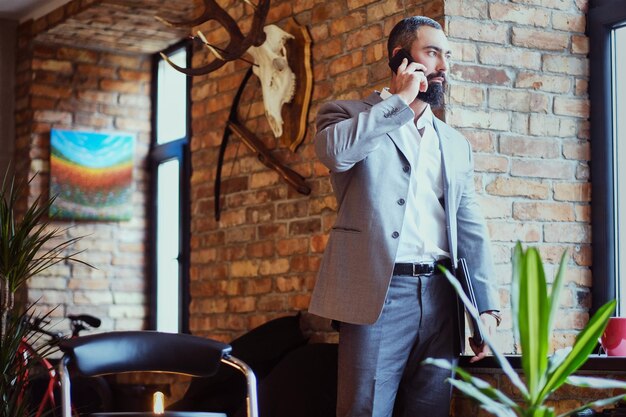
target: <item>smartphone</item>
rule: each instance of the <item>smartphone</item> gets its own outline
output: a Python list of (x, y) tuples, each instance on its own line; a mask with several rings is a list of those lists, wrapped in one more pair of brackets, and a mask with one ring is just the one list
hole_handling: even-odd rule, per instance
[(408, 58), (408, 63), (414, 62), (413, 58), (411, 57), (410, 53), (403, 48), (404, 49), (401, 49), (391, 58), (389, 62), (389, 66), (395, 74), (396, 73), (397, 73), (398, 68), (402, 62), (404, 58)]

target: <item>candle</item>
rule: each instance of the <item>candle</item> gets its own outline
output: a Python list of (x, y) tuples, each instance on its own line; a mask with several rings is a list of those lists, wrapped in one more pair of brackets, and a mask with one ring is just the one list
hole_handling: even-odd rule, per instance
[(161, 391), (156, 391), (153, 395), (153, 410), (154, 414), (161, 415), (159, 414), (164, 414), (164, 395)]

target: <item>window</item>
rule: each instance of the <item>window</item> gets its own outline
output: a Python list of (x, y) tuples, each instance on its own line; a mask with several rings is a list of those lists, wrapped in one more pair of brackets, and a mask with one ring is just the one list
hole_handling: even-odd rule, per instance
[[(190, 82), (187, 76), (175, 70), (158, 55), (155, 55), (153, 69), (153, 100), (152, 145), (150, 151), (152, 233), (151, 238), (151, 328), (159, 331), (179, 333), (188, 331), (189, 279), (189, 193), (190, 170), (188, 145), (190, 128), (189, 118), (190, 112), (189, 98)], [(190, 67), (190, 51), (187, 43), (182, 43), (164, 51), (180, 67)]]
[(591, 157), (592, 191), (593, 265), (593, 310), (597, 309), (608, 300), (618, 298), (618, 315), (626, 316), (626, 98), (626, 10), (620, 2), (598, 0), (591, 3), (588, 18), (589, 27), (591, 76), (590, 81), (592, 153)]
[[(621, 245), (619, 237), (626, 236), (626, 168), (623, 164), (626, 159), (626, 76), (625, 70), (626, 66), (626, 27), (623, 26), (612, 30), (611, 49), (613, 64), (611, 69), (613, 84), (612, 100), (614, 104), (612, 109), (614, 125), (613, 130), (614, 145), (616, 149), (615, 178), (617, 189), (617, 234), (616, 238), (619, 261), (617, 267), (617, 276), (621, 278), (616, 281), (616, 292), (619, 300), (618, 307), (619, 316), (626, 314), (626, 279), (625, 275), (626, 269), (626, 242)], [(622, 160), (622, 165), (616, 162)]]

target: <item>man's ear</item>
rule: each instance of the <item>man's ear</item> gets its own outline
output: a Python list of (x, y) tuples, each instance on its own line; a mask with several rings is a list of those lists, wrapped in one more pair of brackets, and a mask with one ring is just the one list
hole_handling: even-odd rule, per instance
[(399, 50), (404, 49), (400, 46), (396, 46), (392, 51), (391, 56), (388, 58), (390, 58), (396, 55), (397, 54)]

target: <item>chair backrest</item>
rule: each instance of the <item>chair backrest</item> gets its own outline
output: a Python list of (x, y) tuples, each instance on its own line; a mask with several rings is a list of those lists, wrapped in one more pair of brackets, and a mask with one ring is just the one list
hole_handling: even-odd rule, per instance
[(150, 331), (125, 331), (104, 333), (63, 340), (60, 344), (60, 349), (64, 352), (69, 368), (84, 376), (92, 376), (117, 373), (145, 371), (152, 372), (167, 372), (198, 376), (210, 376), (215, 374), (223, 357), (227, 357), (232, 350), (229, 345), (216, 341), (186, 334), (175, 334)]
[(185, 334), (175, 334), (152, 331), (125, 331), (103, 333), (63, 340), (60, 344), (60, 348), (64, 355), (60, 365), (63, 406), (63, 417), (71, 417), (70, 381), (68, 369), (82, 376), (93, 376), (129, 372), (164, 372), (207, 377), (215, 374), (221, 363), (225, 363), (239, 370), (246, 377), (248, 392), (247, 402), (248, 406), (248, 416), (257, 417), (256, 380), (253, 372), (245, 363), (230, 355), (231, 349), (230, 345), (213, 340)]

